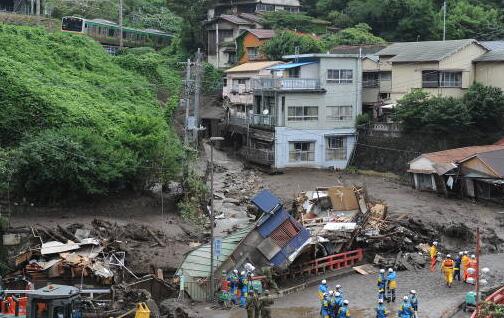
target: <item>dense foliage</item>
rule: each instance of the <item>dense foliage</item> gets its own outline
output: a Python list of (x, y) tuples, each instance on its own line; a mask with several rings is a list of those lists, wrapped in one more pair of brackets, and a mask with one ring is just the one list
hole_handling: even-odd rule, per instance
[(410, 132), (417, 132), (451, 134), (464, 132), (465, 134), (478, 133), (485, 134), (502, 132), (504, 128), (504, 93), (498, 88), (490, 87), (477, 83), (470, 87), (464, 97), (460, 99), (449, 97), (433, 97), (423, 90), (415, 90), (405, 96), (399, 101), (394, 113), (395, 119), (400, 121), (405, 131)]
[[(438, 40), (442, 38), (442, 11), (443, 1), (435, 0), (302, 0), (303, 8), (310, 16), (325, 19), (333, 23), (338, 27), (343, 28), (363, 22), (369, 24), (377, 35), (391, 41)], [(474, 38), (481, 40), (489, 40), (502, 38), (504, 28), (503, 9), (504, 5), (501, 1), (483, 0), (447, 0), (447, 39)]]
[(308, 53), (317, 53), (322, 51), (323, 47), (321, 41), (309, 35), (299, 34), (289, 31), (282, 31), (273, 38), (262, 45), (261, 48), (262, 53), (271, 60), (281, 60), (283, 55), (294, 54), (297, 46), (299, 54)]
[(367, 24), (363, 23), (359, 23), (353, 27), (346, 28), (336, 33), (325, 36), (322, 39), (324, 47), (328, 50), (337, 45), (348, 45), (371, 44), (382, 44), (386, 42), (383, 39), (372, 34), (371, 29)]
[[(157, 53), (147, 52), (122, 56), (114, 58), (105, 53), (101, 46), (89, 38), (65, 33), (47, 33), (38, 29), (0, 25), (0, 77), (2, 81), (0, 88), (0, 159), (4, 159), (0, 165), (1, 185), (4, 189), (8, 186), (18, 194), (41, 200), (55, 200), (81, 198), (91, 195), (105, 195), (115, 190), (125, 188), (142, 189), (153, 179), (162, 176), (167, 178), (177, 173), (181, 149), (178, 139), (163, 118), (163, 105), (156, 100), (154, 85), (158, 82), (168, 87), (177, 81), (174, 75), (163, 68)], [(149, 75), (150, 82), (138, 73)], [(176, 94), (175, 88), (167, 94)]]
[(266, 13), (262, 16), (262, 23), (265, 28), (274, 29), (287, 29), (300, 32), (321, 34), (326, 32), (327, 27), (331, 23), (300, 13), (290, 13), (286, 11), (278, 11), (274, 12), (270, 12)]

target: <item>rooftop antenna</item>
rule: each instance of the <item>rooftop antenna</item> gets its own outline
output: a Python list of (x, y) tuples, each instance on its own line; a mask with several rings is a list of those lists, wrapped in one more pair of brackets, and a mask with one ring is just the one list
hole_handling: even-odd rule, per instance
[(447, 5), (446, 1), (444, 1), (443, 8), (443, 41), (447, 40), (446, 39), (446, 19)]

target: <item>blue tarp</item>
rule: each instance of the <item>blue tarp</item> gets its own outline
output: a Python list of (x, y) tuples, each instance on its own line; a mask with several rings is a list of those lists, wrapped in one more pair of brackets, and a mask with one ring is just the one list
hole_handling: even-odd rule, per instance
[(283, 70), (293, 68), (315, 63), (317, 62), (301, 62), (297, 63), (294, 63), (280, 64), (266, 69), (271, 70)]
[(280, 199), (273, 195), (270, 191), (266, 190), (262, 190), (262, 191), (255, 195), (251, 200), (251, 202), (257, 206), (262, 212), (267, 213), (272, 213), (276, 210), (281, 207), (281, 204)]

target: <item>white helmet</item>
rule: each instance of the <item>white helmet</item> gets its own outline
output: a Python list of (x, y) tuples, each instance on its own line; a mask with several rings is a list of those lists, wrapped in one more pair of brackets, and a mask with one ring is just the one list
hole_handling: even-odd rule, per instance
[(238, 274), (238, 270), (236, 269), (235, 269), (232, 271), (236, 274)]
[(331, 289), (329, 292), (329, 295), (333, 295), (334, 293), (333, 289), (332, 291)]
[(461, 256), (464, 254), (461, 250), (459, 253), (460, 257)]
[(389, 273), (392, 273), (393, 271), (392, 267), (391, 269), (390, 267), (388, 270)]
[(436, 242), (435, 240), (433, 243), (434, 246), (437, 246), (438, 244), (437, 240)]
[(412, 294), (416, 294), (416, 290), (411, 290), (410, 293)]
[(468, 251), (464, 251), (464, 255), (468, 255)]
[(447, 254), (446, 256), (447, 258), (451, 258), (451, 254)]
[(340, 289), (341, 287), (342, 286), (338, 284), (334, 287), (337, 289)]
[(345, 299), (343, 302), (343, 304), (348, 305), (349, 303), (349, 301)]
[(242, 270), (241, 275), (245, 275), (246, 273), (247, 272), (243, 271)]
[(324, 279), (320, 282), (325, 285), (326, 283), (327, 285), (327, 281)]
[(380, 304), (384, 302), (383, 299), (379, 298), (381, 299), (378, 299), (378, 303), (380, 303)]
[(338, 297), (342, 294), (341, 293), (337, 291), (333, 294), (337, 297)]
[(405, 299), (405, 301), (409, 299), (408, 296), (404, 296), (403, 299), (404, 301)]
[(472, 259), (475, 259), (476, 257), (473, 253), (471, 256)]
[(381, 268), (383, 269), (380, 269), (380, 273), (385, 273), (385, 269)]

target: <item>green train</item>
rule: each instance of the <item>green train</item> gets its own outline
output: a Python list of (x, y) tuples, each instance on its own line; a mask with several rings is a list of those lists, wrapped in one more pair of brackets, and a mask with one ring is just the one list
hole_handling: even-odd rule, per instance
[[(81, 33), (86, 34), (94, 39), (106, 47), (118, 47), (120, 43), (119, 44), (120, 29), (119, 25), (113, 22), (101, 19), (86, 19), (78, 17), (69, 17), (62, 17), (62, 31), (66, 32)], [(170, 45), (173, 35), (154, 29), (147, 29), (143, 30), (126, 27), (123, 27), (123, 43), (124, 47), (152, 47), (156, 49), (159, 49)]]

